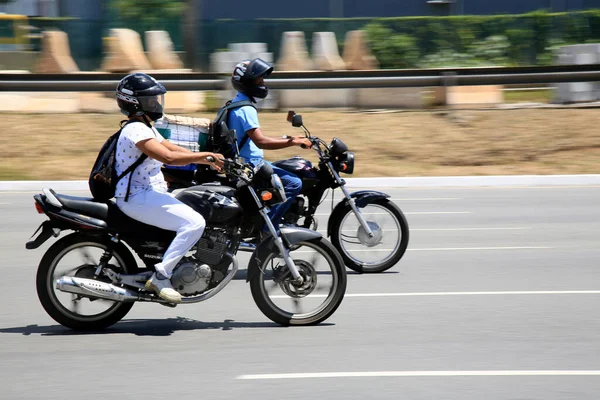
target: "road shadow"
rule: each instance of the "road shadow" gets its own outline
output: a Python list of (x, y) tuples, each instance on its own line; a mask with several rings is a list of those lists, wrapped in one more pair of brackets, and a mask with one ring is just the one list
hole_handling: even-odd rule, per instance
[[(22, 327), (4, 328), (0, 328), (0, 334), (5, 333), (20, 334), (24, 336), (34, 335), (49, 336), (68, 336), (91, 335), (124, 334), (132, 334), (138, 336), (169, 336), (178, 331), (203, 330), (215, 329), (225, 331), (230, 331), (236, 329), (263, 328), (287, 328), (275, 323), (269, 322), (237, 322), (233, 320), (225, 320), (222, 322), (206, 322), (180, 317), (175, 318), (157, 319), (136, 319), (124, 320), (101, 331), (74, 331), (60, 325), (50, 325), (46, 326), (34, 325), (30, 325)], [(321, 326), (332, 326), (332, 323), (322, 323), (311, 328)], [(295, 330), (302, 327), (294, 327)]]

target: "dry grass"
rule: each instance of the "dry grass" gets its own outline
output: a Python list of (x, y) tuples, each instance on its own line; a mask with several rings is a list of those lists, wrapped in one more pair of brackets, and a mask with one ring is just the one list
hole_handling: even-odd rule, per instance
[[(600, 169), (599, 109), (520, 109), (522, 110), (438, 111), (383, 113), (371, 113), (336, 111), (303, 111), (304, 122), (313, 134), (329, 142), (335, 136), (341, 138), (356, 155), (355, 177), (384, 176), (481, 175), (598, 173)], [(118, 129), (119, 115), (90, 114), (66, 115), (29, 115), (3, 114), (2, 119), (5, 129), (0, 138), (0, 180), (87, 179), (90, 168), (103, 141)], [(302, 132), (285, 121), (285, 112), (262, 112), (259, 118), (264, 131), (269, 136), (298, 135)], [(316, 161), (315, 152), (294, 148), (283, 150), (266, 152), (267, 159), (275, 160), (301, 154)], [(195, 116), (212, 118), (214, 113), (202, 113)]]

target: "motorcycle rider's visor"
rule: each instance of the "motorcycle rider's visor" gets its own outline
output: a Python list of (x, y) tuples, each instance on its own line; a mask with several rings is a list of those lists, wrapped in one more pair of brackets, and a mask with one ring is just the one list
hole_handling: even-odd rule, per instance
[(141, 109), (146, 112), (162, 114), (163, 112), (165, 103), (164, 94), (148, 96), (139, 96), (138, 99), (140, 103)]

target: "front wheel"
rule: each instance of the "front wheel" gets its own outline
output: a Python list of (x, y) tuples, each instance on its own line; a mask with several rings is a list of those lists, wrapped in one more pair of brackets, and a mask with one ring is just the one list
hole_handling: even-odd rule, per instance
[(263, 314), (273, 321), (283, 326), (296, 325), (316, 325), (327, 319), (334, 313), (341, 303), (345, 293), (347, 280), (346, 271), (338, 251), (324, 238), (319, 238), (297, 243), (289, 253), (303, 278), (303, 283), (298, 285), (293, 282), (293, 278), (282, 257), (274, 253), (269, 254), (260, 261), (253, 257), (251, 262), (259, 264), (248, 267), (259, 269), (250, 282), (251, 293), (256, 304)]
[[(134, 303), (125, 303), (108, 300), (84, 297), (60, 291), (55, 286), (55, 281), (62, 276), (72, 276), (93, 279), (94, 273), (101, 257), (107, 247), (101, 240), (74, 233), (61, 239), (49, 248), (43, 257), (39, 265), (36, 278), (38, 298), (49, 316), (62, 325), (75, 330), (86, 330), (93, 331), (103, 329), (120, 321), (131, 309)], [(126, 247), (122, 244), (118, 244), (107, 267), (116, 272), (127, 274), (133, 274), (137, 272), (137, 265), (134, 258)]]
[(332, 244), (338, 249), (347, 267), (357, 272), (364, 273), (377, 273), (387, 270), (395, 265), (402, 257), (407, 249), (409, 238), (409, 228), (405, 217), (399, 207), (387, 199), (377, 199), (358, 209), (374, 235), (369, 238), (350, 206), (346, 207), (342, 213), (338, 214), (332, 222), (331, 239)]

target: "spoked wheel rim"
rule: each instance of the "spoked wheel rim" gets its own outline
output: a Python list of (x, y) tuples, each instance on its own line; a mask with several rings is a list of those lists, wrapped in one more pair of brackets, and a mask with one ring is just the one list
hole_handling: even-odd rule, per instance
[[(62, 250), (51, 262), (46, 281), (47, 292), (51, 301), (58, 310), (73, 319), (83, 322), (93, 322), (101, 320), (117, 311), (123, 303), (101, 299), (91, 299), (58, 290), (55, 285), (56, 280), (63, 276), (75, 276), (92, 280), (93, 274), (106, 247), (100, 243), (90, 242), (79, 242), (71, 245)], [(126, 263), (115, 253), (109, 263), (111, 269), (124, 273), (128, 273)], [(64, 266), (59, 267), (62, 261)]]
[(260, 266), (261, 276), (259, 286), (265, 300), (271, 308), (287, 318), (294, 319), (308, 319), (317, 316), (335, 300), (336, 289), (339, 284), (340, 278), (335, 266), (335, 260), (323, 249), (310, 242), (301, 242), (291, 251), (290, 255), (304, 279), (304, 283), (299, 286), (292, 284), (293, 278), (282, 258), (272, 253)]
[(374, 234), (374, 238), (369, 238), (353, 211), (346, 213), (341, 222), (337, 234), (341, 252), (349, 259), (358, 264), (368, 267), (374, 267), (385, 264), (399, 251), (402, 239), (402, 226), (396, 215), (390, 210), (380, 204), (369, 204), (359, 210)]

